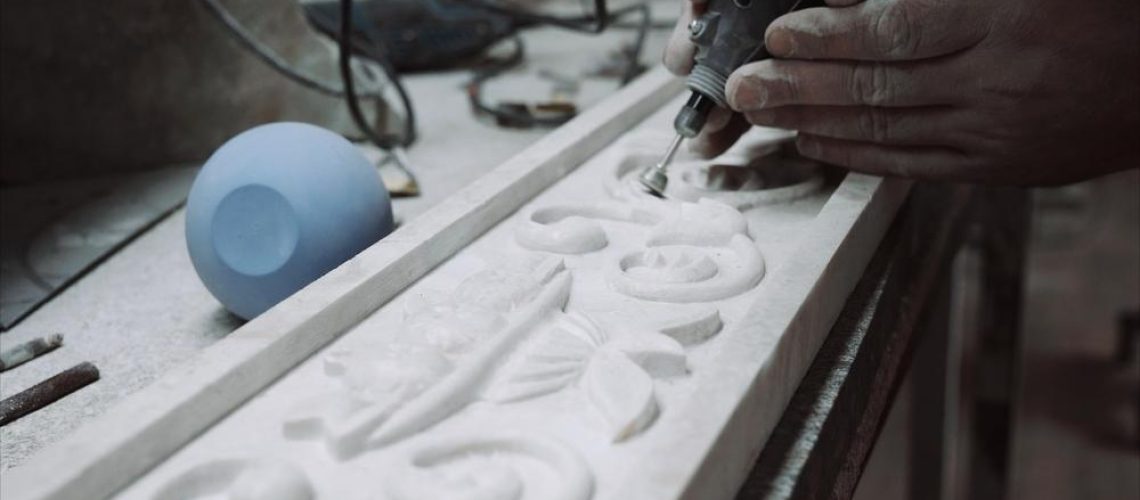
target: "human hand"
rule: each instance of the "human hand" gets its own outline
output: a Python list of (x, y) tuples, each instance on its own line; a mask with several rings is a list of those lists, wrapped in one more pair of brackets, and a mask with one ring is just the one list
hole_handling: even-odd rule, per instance
[[(1069, 182), (1140, 165), (1140, 29), (1140, 3), (1133, 0), (1093, 0), (1082, 2), (1055, 0), (1015, 0), (1005, 1), (869, 0), (862, 2), (828, 0), (831, 7), (796, 11), (777, 20), (767, 30), (767, 49), (775, 58), (742, 66), (728, 79), (728, 103), (752, 123), (800, 130), (797, 145), (803, 155), (863, 172), (928, 179), (1024, 184), (1047, 184)], [(723, 136), (741, 133), (726, 126), (711, 130), (698, 151), (713, 154), (736, 139)], [(684, 72), (686, 47), (676, 34), (665, 59), (671, 70)], [(704, 3), (686, 6), (686, 13), (699, 12)]]

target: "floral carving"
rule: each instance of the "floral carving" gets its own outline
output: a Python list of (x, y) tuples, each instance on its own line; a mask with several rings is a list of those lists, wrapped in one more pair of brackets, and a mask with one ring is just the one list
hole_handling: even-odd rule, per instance
[[(522, 500), (526, 499), (583, 500), (590, 498), (593, 492), (593, 477), (587, 465), (573, 449), (551, 438), (513, 433), (489, 432), (475, 436), (447, 434), (429, 437), (415, 443), (386, 477), (383, 488), (391, 500), (449, 499), (478, 500)], [(555, 479), (543, 481), (519, 468), (521, 462), (534, 462)]]
[(528, 213), (522, 224), (516, 231), (516, 240), (525, 247), (535, 250), (566, 254), (578, 254), (596, 251), (608, 246), (608, 239), (604, 230), (596, 221), (605, 220), (643, 224), (651, 224), (659, 219), (659, 215), (652, 209), (624, 204), (609, 203), (596, 205), (562, 205), (541, 208)]
[(247, 500), (314, 500), (316, 496), (304, 472), (292, 464), (276, 460), (224, 459), (201, 464), (182, 473), (162, 487), (155, 496), (154, 500), (186, 500), (220, 498)]
[[(402, 440), (437, 423), (476, 400), (490, 381), (498, 361), (509, 353), (549, 315), (563, 307), (569, 295), (570, 275), (558, 259), (545, 258), (477, 273), (459, 286), (449, 299), (410, 304), (406, 323), (431, 326), (424, 331), (433, 333), (399, 342), (400, 348), (377, 353), (360, 351), (336, 354), (326, 360), (325, 373), (341, 381), (342, 390), (304, 401), (284, 423), (285, 436), (297, 439), (323, 438), (335, 456), (345, 459), (371, 448), (381, 447)], [(478, 318), (471, 329), (463, 319), (469, 317)]]
[[(764, 205), (790, 202), (819, 191), (824, 183), (819, 164), (787, 152), (785, 147), (770, 141), (751, 144), (741, 140), (741, 150), (733, 150), (711, 161), (704, 160), (680, 159), (669, 167), (666, 199), (690, 202), (706, 199), (716, 200), (742, 211)], [(617, 162), (605, 186), (611, 197), (628, 202), (649, 201), (655, 200), (640, 185), (637, 177), (641, 170), (656, 161), (658, 157), (637, 152), (630, 152), (627, 157)]]
[[(303, 366), (301, 376), (318, 378), (292, 387), (311, 392), (301, 396), (280, 424), (286, 439), (320, 442), (330, 456), (308, 454), (308, 447), (286, 456), (325, 461), (309, 471), (360, 482), (362, 475), (376, 474), (375, 490), (365, 494), (391, 500), (450, 498), (463, 500), (586, 500), (594, 494), (594, 475), (584, 457), (609, 465), (597, 438), (640, 454), (642, 443), (620, 444), (650, 437), (653, 423), (673, 407), (662, 407), (660, 396), (681, 397), (690, 391), (690, 363), (707, 362), (716, 351), (693, 348), (721, 332), (725, 322), (743, 315), (746, 300), (728, 300), (752, 290), (763, 280), (767, 265), (752, 231), (764, 231), (768, 216), (745, 218), (744, 212), (763, 204), (792, 201), (821, 189), (823, 178), (819, 166), (806, 161), (772, 155), (780, 147), (772, 141), (709, 163), (680, 156), (672, 169), (665, 201), (644, 193), (635, 176), (647, 163), (658, 159), (660, 145), (672, 136), (628, 146), (604, 180), (609, 194), (527, 209), (512, 222), (514, 240), (524, 251), (512, 247), (505, 259), (471, 275), (449, 291), (409, 288), (399, 303), (404, 311), (393, 331), (386, 331), (370, 345), (325, 353), (315, 373)], [(213, 460), (185, 471), (162, 485), (155, 500), (219, 498), (313, 500), (317, 490), (298, 467), (275, 459)], [(579, 418), (599, 434), (578, 444)], [(444, 282), (463, 267), (452, 261), (442, 275)], [(361, 328), (392, 319), (387, 311)], [(614, 476), (597, 469), (607, 489)], [(775, 231), (765, 245), (784, 234)]]
[(561, 315), (537, 335), (504, 365), (485, 397), (491, 401), (509, 402), (541, 396), (578, 383), (591, 406), (604, 420), (613, 441), (621, 441), (643, 430), (656, 415), (657, 407), (652, 378), (683, 375), (687, 373), (685, 348), (676, 340), (662, 333), (647, 331), (630, 331), (614, 339), (595, 322), (581, 314), (571, 313)]

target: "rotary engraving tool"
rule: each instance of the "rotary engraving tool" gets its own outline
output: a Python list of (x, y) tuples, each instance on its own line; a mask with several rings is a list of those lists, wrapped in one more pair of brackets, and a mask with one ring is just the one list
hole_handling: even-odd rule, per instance
[(690, 39), (696, 47), (695, 64), (687, 80), (691, 95), (674, 119), (674, 127), (677, 134), (659, 163), (645, 169), (639, 177), (640, 183), (652, 194), (663, 198), (667, 182), (667, 169), (684, 139), (695, 137), (704, 126), (709, 113), (715, 106), (728, 107), (725, 92), (728, 76), (742, 65), (769, 57), (764, 47), (764, 38), (767, 27), (777, 18), (796, 9), (825, 5), (822, 0), (710, 0), (705, 13), (693, 20), (689, 25)]

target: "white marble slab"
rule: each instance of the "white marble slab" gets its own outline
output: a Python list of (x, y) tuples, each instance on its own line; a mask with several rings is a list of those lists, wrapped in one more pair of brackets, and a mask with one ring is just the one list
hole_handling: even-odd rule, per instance
[[(772, 163), (745, 175), (713, 168), (712, 184), (745, 189), (706, 192), (709, 163), (681, 157), (670, 183), (673, 200), (665, 202), (638, 194), (628, 183), (634, 167), (651, 162), (669, 138), (671, 104), (499, 224), (121, 492), (117, 498), (401, 499), (406, 498), (566, 499), (703, 498), (732, 495), (751, 462), (744, 455), (758, 451), (906, 192), (905, 185), (886, 186), (878, 179), (850, 174), (838, 188), (810, 164)], [(712, 163), (745, 164), (788, 134), (758, 129), (743, 146)], [(762, 417), (738, 431), (734, 418), (742, 410)], [(717, 199), (684, 204), (676, 197)], [(773, 189), (756, 189), (777, 181), (791, 184)]]
[[(683, 157), (674, 170), (668, 203), (641, 195), (627, 183), (638, 167), (654, 160), (668, 139), (677, 83), (660, 70), (642, 79), (262, 316), (12, 474), (0, 486), (5, 498), (93, 498), (117, 490), (121, 498), (613, 498), (722, 498), (736, 491), (906, 194), (909, 184), (856, 175), (821, 181), (810, 164), (767, 164), (748, 174)], [(749, 164), (787, 133), (760, 130), (740, 148), (714, 163)], [(652, 109), (662, 110), (631, 129)]]
[(96, 418), (60, 442), (42, 450), (21, 467), (0, 472), (0, 498), (85, 499), (106, 497), (149, 469), (332, 340), (361, 321), (408, 286), (555, 182), (678, 93), (681, 83), (659, 67), (555, 131), (409, 223), (202, 352)]

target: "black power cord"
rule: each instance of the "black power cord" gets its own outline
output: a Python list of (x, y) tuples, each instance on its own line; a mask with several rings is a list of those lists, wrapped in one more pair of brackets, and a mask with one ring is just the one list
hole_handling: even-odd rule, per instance
[[(341, 75), (349, 109), (353, 119), (363, 134), (380, 149), (390, 150), (396, 147), (407, 147), (415, 141), (416, 135), (414, 112), (406, 90), (399, 82), (398, 76), (387, 60), (375, 52), (367, 54), (369, 58), (377, 61), (389, 79), (397, 89), (402, 105), (406, 111), (404, 123), (404, 135), (382, 135), (368, 125), (360, 108), (357, 95), (354, 88), (354, 80), (351, 70), (352, 0), (340, 0), (340, 27), (338, 41), (338, 57)], [(369, 50), (362, 47), (361, 50)]]
[[(548, 25), (594, 35), (603, 31), (615, 21), (630, 14), (638, 13), (641, 17), (634, 44), (628, 51), (628, 62), (621, 80), (622, 86), (631, 81), (640, 73), (639, 59), (651, 24), (651, 14), (647, 4), (640, 3), (609, 12), (605, 0), (594, 0), (595, 15), (575, 18), (567, 18), (538, 15), (506, 8), (479, 0), (470, 0), (470, 4), (513, 18), (521, 25)], [(523, 41), (516, 34), (512, 39), (514, 46), (513, 52), (501, 60), (493, 62), (487, 67), (476, 71), (466, 86), (469, 103), (476, 113), (492, 116), (497, 122), (515, 127), (556, 127), (573, 118), (573, 113), (555, 116), (536, 116), (525, 109), (486, 105), (482, 98), (482, 87), (485, 82), (521, 63), (525, 53)]]
[(630, 52), (630, 60), (621, 84), (627, 83), (637, 76), (639, 58), (648, 32), (652, 24), (651, 13), (647, 3), (638, 3), (610, 11), (606, 0), (593, 0), (593, 14), (576, 17), (562, 17), (537, 14), (504, 7), (484, 0), (468, 0), (467, 4), (512, 18), (521, 27), (540, 25), (551, 26), (588, 34), (599, 34), (611, 26), (617, 20), (630, 14), (637, 13), (641, 14), (641, 21), (637, 27), (637, 33), (634, 46)]
[(610, 12), (608, 8), (606, 0), (593, 0), (594, 10), (593, 14), (579, 17), (562, 17), (537, 14), (501, 6), (497, 4), (483, 0), (468, 0), (466, 3), (483, 9), (510, 17), (524, 25), (548, 25), (585, 33), (598, 34), (605, 30), (615, 18), (643, 7), (647, 8), (646, 4), (640, 4), (629, 6)]
[[(342, 22), (341, 35), (338, 39), (338, 57), (342, 86), (338, 87), (301, 72), (270, 48), (263, 44), (251, 33), (217, 0), (200, 0), (209, 12), (226, 27), (228, 32), (242, 45), (262, 61), (279, 73), (304, 87), (328, 96), (346, 99), (354, 122), (368, 140), (381, 149), (390, 150), (395, 147), (406, 147), (416, 139), (414, 111), (407, 93), (393, 68), (376, 54), (368, 54), (381, 68), (386, 78), (394, 88), (405, 111), (404, 132), (400, 135), (382, 135), (369, 125), (360, 109), (359, 98), (384, 101), (381, 90), (372, 89), (358, 94), (355, 88), (350, 62), (351, 50), (345, 42), (349, 35)], [(347, 6), (351, 8), (351, 0), (341, 0), (342, 10)], [(368, 48), (356, 47), (364, 52)], [(341, 18), (348, 19), (348, 15)]]
[[(411, 145), (417, 137), (415, 114), (410, 99), (395, 70), (382, 53), (382, 49), (375, 40), (370, 40), (370, 44), (352, 43), (352, 0), (339, 0), (340, 16), (337, 40), (338, 60), (342, 86), (337, 87), (300, 72), (271, 49), (260, 42), (217, 0), (200, 0), (204, 5), (227, 29), (235, 39), (273, 69), (301, 85), (326, 95), (345, 99), (354, 123), (369, 141), (386, 151)], [(623, 85), (635, 78), (640, 69), (638, 61), (651, 23), (651, 15), (647, 4), (641, 3), (609, 11), (606, 0), (593, 0), (594, 14), (577, 17), (563, 17), (535, 14), (505, 7), (482, 0), (468, 0), (468, 4), (512, 18), (520, 27), (546, 25), (589, 34), (601, 33), (618, 19), (633, 13), (639, 13), (641, 17), (634, 45), (629, 51), (629, 62), (622, 78)], [(359, 102), (360, 98), (384, 100), (382, 90), (371, 90), (357, 94), (351, 66), (352, 53), (354, 49), (378, 64), (395, 90), (404, 109), (404, 129), (402, 134), (383, 134), (368, 124)], [(537, 117), (530, 114), (485, 105), (481, 97), (483, 83), (522, 62), (524, 52), (523, 43), (516, 35), (513, 40), (516, 49), (510, 56), (476, 72), (466, 87), (472, 107), (478, 112), (492, 115), (501, 121), (518, 126), (558, 126), (573, 116)]]

